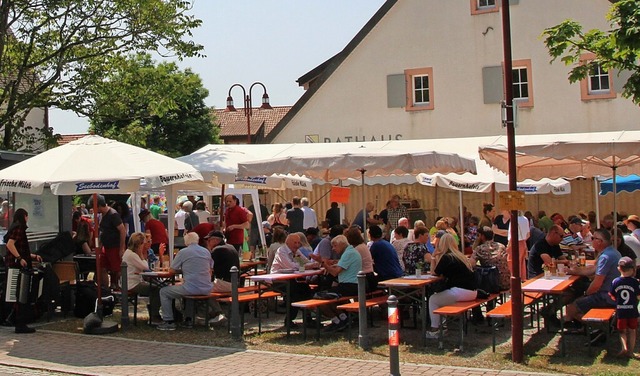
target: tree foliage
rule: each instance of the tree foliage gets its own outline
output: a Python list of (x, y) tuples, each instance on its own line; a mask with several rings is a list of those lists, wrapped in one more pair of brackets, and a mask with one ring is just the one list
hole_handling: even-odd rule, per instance
[(203, 101), (209, 94), (203, 86), (200, 77), (189, 70), (180, 71), (175, 63), (165, 62), (156, 65), (149, 54), (142, 54), (129, 58), (123, 58), (118, 64), (116, 71), (95, 85), (92, 95), (95, 99), (91, 112), (91, 128), (97, 134), (175, 157), (191, 153), (198, 148), (209, 143), (216, 142), (217, 138), (210, 111)]
[[(191, 7), (189, 1), (177, 0), (0, 0), (0, 128), (3, 132), (2, 147), (6, 149), (29, 149), (23, 125), (29, 110), (33, 108), (57, 107), (63, 110), (71, 110), (82, 115), (89, 115), (92, 106), (91, 85), (113, 70), (122, 57), (132, 53), (152, 51), (164, 56), (187, 57), (198, 56), (203, 47), (190, 41), (191, 30), (199, 26), (201, 21), (188, 14)], [(45, 129), (45, 135), (51, 136), (51, 129)]]
[(595, 61), (609, 71), (628, 71), (632, 73), (624, 86), (622, 95), (627, 98), (631, 98), (635, 104), (640, 104), (640, 67), (637, 62), (640, 52), (640, 0), (621, 0), (613, 4), (607, 16), (611, 26), (611, 30), (605, 31), (594, 29), (584, 32), (582, 26), (574, 20), (567, 20), (556, 26), (544, 30), (543, 35), (545, 42), (553, 61), (559, 58), (568, 66), (573, 66), (569, 76), (570, 83), (576, 82), (588, 77), (590, 67), (589, 64), (581, 64), (580, 55), (588, 51), (596, 55)]

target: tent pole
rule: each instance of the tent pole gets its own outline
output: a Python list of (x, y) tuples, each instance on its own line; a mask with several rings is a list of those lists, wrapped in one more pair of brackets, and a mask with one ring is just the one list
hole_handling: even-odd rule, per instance
[(102, 251), (99, 247), (99, 238), (98, 205), (98, 194), (94, 193), (92, 197), (93, 210), (94, 218), (94, 226), (96, 253), (96, 271), (95, 275), (97, 280), (97, 293), (96, 308), (96, 312), (102, 319), (102, 271), (101, 258)]
[(464, 226), (463, 209), (462, 202), (463, 204), (462, 195), (462, 190), (459, 190), (459, 220), (461, 233), (460, 231), (460, 240), (459, 247), (462, 253), (463, 251), (464, 253)]
[[(595, 201), (596, 217), (597, 225), (596, 223), (596, 228), (600, 228), (600, 215), (599, 198), (599, 194), (598, 179), (599, 178), (595, 177), (593, 178), (594, 182), (594, 195)], [(614, 194), (615, 196), (615, 191)]]
[(367, 228), (367, 223), (366, 202), (365, 179), (365, 174), (366, 170), (364, 169), (357, 170), (361, 173), (362, 193), (363, 223), (364, 221), (363, 226), (364, 226), (362, 230), (365, 243), (369, 242), (368, 241)]
[(617, 166), (613, 166), (612, 168), (613, 174), (612, 180), (613, 192), (613, 215), (614, 225), (613, 230), (614, 239), (617, 237), (618, 225), (617, 226), (618, 217), (616, 201), (617, 201), (617, 189), (616, 184)]

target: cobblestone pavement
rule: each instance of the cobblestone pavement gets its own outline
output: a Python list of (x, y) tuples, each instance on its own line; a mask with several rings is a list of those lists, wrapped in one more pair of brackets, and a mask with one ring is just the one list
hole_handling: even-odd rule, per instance
[[(0, 328), (0, 375), (118, 375), (155, 376), (173, 374), (209, 375), (213, 374), (234, 375), (339, 375), (344, 376), (389, 375), (389, 364), (385, 362), (255, 351), (135, 340), (40, 330), (32, 335), (16, 335), (8, 328)], [(541, 375), (541, 373), (435, 366), (423, 364), (401, 364), (401, 375), (499, 375), (504, 376), (527, 375)]]

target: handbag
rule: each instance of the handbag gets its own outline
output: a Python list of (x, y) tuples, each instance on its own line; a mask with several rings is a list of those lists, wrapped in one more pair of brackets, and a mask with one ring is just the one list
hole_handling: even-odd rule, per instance
[(496, 266), (486, 267), (477, 266), (474, 271), (476, 282), (476, 288), (483, 290), (489, 293), (500, 293), (500, 280), (499, 271)]

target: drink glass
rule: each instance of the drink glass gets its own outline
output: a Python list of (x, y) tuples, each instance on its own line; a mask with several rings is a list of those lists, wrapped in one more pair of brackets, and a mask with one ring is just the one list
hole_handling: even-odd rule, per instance
[(558, 276), (565, 276), (565, 265), (563, 264), (558, 264), (557, 266)]
[(549, 269), (545, 269), (544, 272), (544, 278), (549, 279), (551, 278), (551, 271)]
[(299, 266), (299, 272), (304, 272), (305, 270), (305, 265), (301, 264)]
[(416, 278), (420, 278), (421, 276), (421, 274), (422, 270), (418, 268), (416, 268), (415, 273)]

